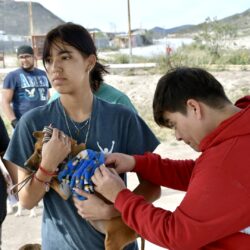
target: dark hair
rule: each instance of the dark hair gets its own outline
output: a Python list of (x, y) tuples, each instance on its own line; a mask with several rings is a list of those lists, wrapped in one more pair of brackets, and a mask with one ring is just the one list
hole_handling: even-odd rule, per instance
[(51, 47), (57, 38), (58, 39), (77, 49), (84, 57), (92, 55), (92, 54), (96, 56), (97, 61), (94, 67), (90, 73), (90, 83), (92, 91), (97, 91), (103, 79), (104, 74), (108, 73), (107, 67), (98, 62), (97, 51), (93, 40), (90, 34), (83, 26), (69, 22), (64, 24), (63, 24), (56, 27), (47, 33), (44, 43), (43, 56), (43, 64), (46, 70), (45, 63), (46, 59), (50, 56), (51, 51)]
[(158, 82), (154, 96), (153, 103), (153, 107), (154, 119), (157, 124), (161, 126), (167, 126), (166, 122), (163, 117), (163, 113), (166, 111), (171, 112), (179, 112), (185, 115), (187, 110), (186, 111), (186, 106), (187, 100), (192, 98), (196, 100), (200, 101), (213, 108), (220, 109), (224, 107), (226, 103), (230, 103), (230, 102), (225, 93), (223, 87), (218, 80), (215, 79), (215, 77), (203, 69), (199, 68), (179, 67), (181, 68), (176, 68), (169, 71), (163, 76), (162, 76)]

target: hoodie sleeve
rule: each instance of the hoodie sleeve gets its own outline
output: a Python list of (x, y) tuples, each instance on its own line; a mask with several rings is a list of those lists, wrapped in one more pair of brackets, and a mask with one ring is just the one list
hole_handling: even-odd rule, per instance
[(127, 189), (125, 189), (119, 193), (115, 201), (115, 206), (117, 210), (121, 212), (121, 215), (126, 224), (135, 230), (139, 235), (153, 243), (166, 248), (175, 250), (192, 249), (232, 249), (245, 250), (249, 248), (243, 248), (250, 245), (250, 239), (249, 235), (239, 232), (243, 229), (250, 225), (249, 220), (250, 198), (244, 187), (237, 185), (237, 182), (231, 178), (225, 178), (225, 172), (218, 170), (214, 174), (209, 171), (202, 171), (198, 170), (194, 175), (193, 179), (183, 200), (174, 212), (157, 207), (145, 201), (144, 197), (136, 195)]
[(149, 181), (155, 184), (182, 191), (186, 191), (190, 180), (195, 163), (195, 161), (191, 160), (172, 160), (167, 158), (163, 160), (159, 155), (152, 153), (147, 153), (143, 155), (134, 155), (136, 162), (135, 168), (132, 170), (139, 175), (144, 179)]

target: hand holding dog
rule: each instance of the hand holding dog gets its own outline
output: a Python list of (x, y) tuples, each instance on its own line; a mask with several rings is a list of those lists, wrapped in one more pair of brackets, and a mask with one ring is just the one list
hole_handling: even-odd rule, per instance
[(97, 168), (94, 175), (91, 178), (94, 184), (96, 185), (95, 188), (96, 191), (105, 197), (105, 198), (114, 203), (115, 200), (118, 194), (121, 190), (126, 189), (125, 183), (123, 181), (115, 170), (111, 168), (108, 168), (103, 165), (99, 167), (101, 168)]
[(87, 220), (106, 220), (118, 215), (116, 209), (114, 214), (114, 210), (113, 205), (112, 206), (106, 203), (101, 199), (94, 194), (91, 194), (77, 188), (75, 188), (76, 193), (82, 196), (86, 197), (86, 200), (80, 200), (76, 197), (73, 198), (74, 203), (77, 209), (78, 214), (83, 218)]
[(67, 136), (62, 132), (55, 128), (53, 128), (53, 132), (51, 138), (48, 142), (44, 143), (42, 149), (42, 160), (41, 165), (49, 171), (55, 171), (60, 163), (65, 159), (70, 152), (71, 151), (71, 147), (70, 138)]

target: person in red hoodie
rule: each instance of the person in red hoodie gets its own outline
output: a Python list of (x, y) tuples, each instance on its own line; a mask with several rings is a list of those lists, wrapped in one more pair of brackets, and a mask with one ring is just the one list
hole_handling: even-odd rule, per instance
[(250, 250), (250, 124), (250, 100), (249, 96), (233, 104), (227, 97), (221, 84), (208, 72), (199, 68), (182, 67), (173, 70), (164, 75), (159, 81), (156, 90), (153, 103), (154, 119), (158, 125), (173, 129), (177, 140), (182, 140), (195, 150), (201, 152), (200, 156), (195, 160), (182, 160), (162, 159), (159, 155), (151, 153), (131, 156), (117, 153), (107, 155), (106, 165), (113, 164), (118, 173), (130, 171), (136, 172), (144, 179), (163, 186), (187, 192), (179, 206), (173, 212), (158, 208), (146, 202), (144, 198), (133, 193), (127, 189), (115, 171), (111, 171), (104, 166), (97, 170), (92, 178), (95, 185), (95, 189), (113, 203), (126, 223), (144, 238), (160, 246), (173, 250), (219, 249), (236, 250)]

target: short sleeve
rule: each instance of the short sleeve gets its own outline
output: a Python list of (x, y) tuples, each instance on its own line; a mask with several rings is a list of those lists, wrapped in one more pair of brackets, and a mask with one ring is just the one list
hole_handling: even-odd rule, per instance
[(15, 89), (16, 87), (16, 83), (15, 79), (16, 75), (15, 72), (10, 72), (9, 75), (8, 73), (4, 79), (3, 85), (3, 89)]

